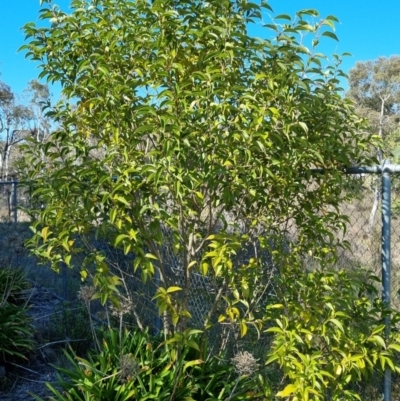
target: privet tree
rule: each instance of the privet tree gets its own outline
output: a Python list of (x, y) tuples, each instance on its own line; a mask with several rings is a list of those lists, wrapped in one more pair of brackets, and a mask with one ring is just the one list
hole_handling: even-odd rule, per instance
[[(189, 325), (207, 329), (218, 323), (244, 335), (250, 326), (262, 328), (271, 269), (279, 267), (281, 275), (299, 271), (301, 258), (310, 251), (322, 264), (333, 259), (337, 232), (343, 229), (346, 220), (337, 207), (347, 197), (346, 180), (339, 169), (352, 164), (365, 162), (370, 138), (359, 134), (362, 124), (351, 101), (342, 97), (338, 88), (340, 57), (336, 56), (332, 65), (317, 51), (318, 41), (336, 37), (332, 31), (336, 18), (331, 16), (321, 19), (315, 10), (300, 11), (292, 21), (287, 15), (279, 16), (284, 23), (265, 25), (265, 39), (251, 37), (247, 30), (250, 23), (261, 23), (263, 9), (271, 10), (266, 2), (259, 5), (242, 0), (179, 1), (73, 0), (70, 15), (52, 6), (42, 8), (41, 18), (51, 23), (51, 27), (37, 27), (33, 22), (25, 25), (27, 57), (41, 63), (41, 78), (61, 84), (63, 98), (49, 113), (61, 127), (44, 144), (36, 143), (26, 148), (27, 177), (44, 209), (30, 211), (34, 217), (32, 250), (58, 270), (63, 263), (73, 268), (76, 253), (84, 252), (85, 260), (79, 267), (83, 279), (91, 278), (103, 302), (112, 301), (117, 305), (122, 295), (129, 298), (139, 327), (144, 325), (138, 301), (129, 285), (129, 276), (140, 273), (144, 283), (151, 282), (166, 334), (179, 333)], [(99, 244), (99, 240), (131, 257), (132, 265), (129, 271), (118, 268)], [(203, 305), (202, 313), (190, 322), (196, 300)], [(300, 42), (305, 33), (314, 36), (309, 50)], [(327, 173), (310, 178), (311, 167), (324, 167)]]

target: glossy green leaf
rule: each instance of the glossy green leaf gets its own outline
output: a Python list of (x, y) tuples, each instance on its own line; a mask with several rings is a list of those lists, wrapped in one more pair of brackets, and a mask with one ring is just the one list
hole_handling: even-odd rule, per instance
[(334, 33), (329, 31), (326, 31), (321, 34), (321, 36), (323, 36), (328, 37), (337, 41), (339, 41), (338, 37)]

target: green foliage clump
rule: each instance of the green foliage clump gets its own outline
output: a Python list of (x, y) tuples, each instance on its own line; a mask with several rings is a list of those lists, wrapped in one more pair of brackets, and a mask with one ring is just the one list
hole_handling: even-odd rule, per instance
[(20, 304), (25, 301), (21, 298), (21, 293), (25, 290), (29, 288), (29, 284), (26, 279), (25, 274), (23, 270), (19, 268), (5, 268), (1, 267), (0, 270), (0, 289), (1, 299), (6, 300), (15, 304)]
[(27, 314), (26, 302), (21, 296), (21, 291), (28, 289), (28, 284), (21, 269), (9, 268), (0, 268), (0, 361), (9, 362), (18, 358), (25, 358), (28, 353), (33, 350), (34, 346), (33, 338), (34, 330), (30, 319)]
[(162, 341), (160, 337), (154, 337), (138, 330), (121, 332), (114, 329), (108, 329), (103, 334), (103, 339), (100, 351), (90, 351), (87, 359), (78, 357), (73, 353), (65, 353), (71, 365), (69, 369), (58, 367), (58, 381), (64, 392), (59, 391), (49, 383), (48, 386), (54, 395), (52, 400), (63, 401), (83, 401), (89, 399), (100, 401), (115, 401), (156, 399), (160, 401), (175, 400), (197, 401), (214, 400), (250, 400), (262, 395), (262, 378), (242, 359), (242, 364), (248, 367), (248, 371), (236, 372), (231, 363), (212, 357), (206, 358), (208, 349), (200, 350), (196, 340), (198, 336), (195, 330), (185, 332), (167, 341)]
[[(117, 289), (125, 279), (121, 269), (113, 269), (106, 253), (93, 244), (93, 236), (131, 256), (134, 271), (154, 284), (160, 312), (168, 314), (163, 329), (170, 333), (192, 316), (190, 308), (195, 275), (203, 275), (214, 287), (207, 293), (209, 310), (202, 314), (202, 327), (208, 327), (214, 311), (223, 307), (225, 318), (241, 324), (243, 334), (260, 298), (249, 285), (255, 276), (261, 280), (257, 288), (266, 287), (265, 261), (248, 258), (238, 265), (235, 261), (237, 252), (257, 242), (276, 245), (270, 252), (279, 263), (286, 263), (283, 248), (275, 252), (285, 240), (289, 223), (298, 234), (290, 252), (296, 257), (311, 249), (322, 259), (332, 254), (336, 243), (333, 233), (343, 229), (346, 220), (337, 207), (348, 195), (344, 190), (347, 180), (340, 171), (342, 167), (363, 161), (371, 139), (358, 134), (364, 124), (355, 113), (353, 103), (341, 96), (339, 84), (341, 56), (336, 55), (330, 64), (317, 48), (320, 41), (336, 37), (332, 30), (337, 19), (332, 16), (321, 18), (316, 10), (299, 11), (294, 19), (264, 25), (263, 14), (272, 8), (264, 1), (259, 4), (241, 0), (181, 1), (161, 1), (73, 0), (70, 13), (43, 5), (40, 18), (51, 23), (41, 27), (32, 22), (25, 26), (27, 56), (40, 63), (41, 77), (61, 84), (63, 99), (48, 111), (59, 126), (44, 144), (32, 141), (25, 148), (24, 174), (41, 209), (31, 210), (33, 236), (29, 244), (34, 253), (50, 263), (56, 271), (64, 263), (72, 268), (75, 253), (85, 253), (85, 262), (79, 266), (83, 278), (93, 278), (93, 283), (100, 291), (103, 304), (110, 298), (117, 304)], [(254, 23), (264, 27), (266, 39), (251, 37), (247, 27)], [(311, 179), (311, 167), (325, 167), (327, 172)], [(309, 50), (302, 41), (305, 31), (314, 37)]]
[[(400, 350), (400, 335), (397, 328), (399, 315), (385, 309), (373, 284), (381, 280), (372, 275), (357, 275), (344, 271), (336, 271), (326, 272), (316, 271), (311, 273), (297, 272), (283, 275), (279, 295), (280, 303), (269, 306), (269, 317), (275, 317), (275, 324), (266, 331), (274, 334), (274, 339), (267, 363), (277, 362), (282, 369), (289, 383), (278, 395), (283, 398), (291, 396), (293, 400), (323, 400), (362, 399), (357, 391), (355, 384), (365, 384), (379, 372), (383, 372), (387, 366), (393, 371), (400, 373), (400, 366), (397, 355)], [(385, 320), (391, 317), (391, 333), (385, 330)]]

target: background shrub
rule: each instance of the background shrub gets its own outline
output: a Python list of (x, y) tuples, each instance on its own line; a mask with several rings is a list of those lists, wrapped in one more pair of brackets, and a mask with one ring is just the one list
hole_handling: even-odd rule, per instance
[(25, 358), (28, 353), (33, 350), (34, 343), (33, 340), (34, 329), (27, 314), (27, 302), (22, 298), (22, 291), (28, 288), (28, 284), (21, 269), (0, 268), (0, 361), (9, 362), (17, 358)]

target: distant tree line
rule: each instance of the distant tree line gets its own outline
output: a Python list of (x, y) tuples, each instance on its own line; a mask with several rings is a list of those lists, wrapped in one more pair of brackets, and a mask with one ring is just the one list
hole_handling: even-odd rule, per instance
[(9, 85), (0, 80), (0, 181), (6, 181), (16, 176), (15, 163), (21, 156), (18, 146), (30, 136), (37, 142), (43, 143), (49, 135), (51, 127), (50, 119), (46, 117), (43, 108), (50, 100), (50, 92), (48, 86), (35, 80), (30, 81), (22, 96), (18, 96)]

